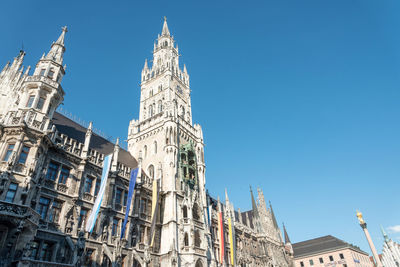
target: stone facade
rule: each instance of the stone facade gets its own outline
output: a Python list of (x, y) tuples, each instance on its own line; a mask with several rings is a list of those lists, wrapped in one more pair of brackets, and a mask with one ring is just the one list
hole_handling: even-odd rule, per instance
[[(206, 190), (203, 132), (200, 125), (192, 123), (190, 80), (186, 67), (179, 68), (179, 52), (165, 20), (162, 31), (154, 45), (152, 67), (146, 61), (141, 76), (141, 94), (139, 119), (130, 121), (128, 132), (128, 151), (121, 148), (118, 141), (114, 144), (93, 132), (91, 122), (86, 128), (55, 111), (66, 95), (60, 83), (67, 69), (63, 64), (65, 28), (48, 53), (39, 60), (31, 76), (29, 67), (24, 73), (22, 65), (25, 53), (21, 51), (11, 64), (7, 64), (0, 74), (0, 266), (229, 266), (233, 266), (230, 255), (228, 234), (225, 233), (225, 256), (221, 264), (217, 215), (220, 211), (224, 214), (223, 223), (228, 230), (228, 218), (232, 219), (237, 250), (235, 266), (292, 266), (293, 251), (289, 239), (284, 243), (271, 206), (267, 207), (262, 190), (258, 189), (256, 201), (251, 191), (252, 210), (244, 212), (235, 209), (227, 194), (224, 204), (209, 195)], [(85, 232), (85, 225), (98, 193), (104, 157), (109, 154), (113, 155), (106, 191), (94, 229), (91, 233)], [(142, 170), (138, 175), (125, 235), (120, 239), (122, 223), (125, 215), (130, 171), (138, 166)], [(155, 181), (160, 185), (159, 210), (157, 214), (154, 242), (150, 245), (152, 186)]]

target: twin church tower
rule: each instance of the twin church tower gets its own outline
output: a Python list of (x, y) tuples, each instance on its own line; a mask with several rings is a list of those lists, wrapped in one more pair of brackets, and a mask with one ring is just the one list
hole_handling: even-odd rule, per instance
[[(286, 230), (283, 239), (272, 208), (266, 204), (263, 193), (259, 188), (256, 198), (251, 191), (252, 210), (243, 212), (236, 210), (226, 192), (225, 203), (208, 195), (205, 186), (204, 140), (201, 126), (192, 122), (190, 79), (186, 66), (180, 67), (178, 47), (164, 18), (162, 31), (154, 44), (152, 66), (146, 60), (141, 74), (139, 119), (129, 122), (127, 151), (120, 147), (118, 141), (114, 144), (93, 132), (93, 125), (83, 126), (56, 111), (66, 95), (60, 83), (66, 70), (63, 60), (66, 27), (49, 51), (39, 60), (32, 75), (22, 67), (25, 52), (21, 51), (12, 64), (7, 64), (0, 74), (0, 257), (0, 266), (46, 266), (53, 263), (59, 266), (225, 266), (275, 266), (288, 267), (293, 265), (293, 252)], [(104, 157), (109, 154), (113, 155), (110, 174), (96, 224), (92, 233), (85, 233), (85, 224), (98, 194)], [(142, 170), (137, 179), (125, 235), (121, 236), (122, 223), (126, 212), (130, 170), (138, 167)], [(150, 235), (153, 204), (158, 205), (154, 239)], [(156, 182), (159, 186), (159, 198), (154, 202), (152, 186)]]

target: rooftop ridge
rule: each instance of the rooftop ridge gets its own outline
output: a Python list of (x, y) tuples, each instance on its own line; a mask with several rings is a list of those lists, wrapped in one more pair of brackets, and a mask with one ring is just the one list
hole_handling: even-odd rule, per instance
[[(86, 129), (89, 127), (89, 123), (88, 123), (67, 110), (66, 109), (59, 106), (56, 111), (57, 112), (62, 115), (69, 119), (80, 126)], [(116, 138), (101, 131), (100, 129), (93, 127), (93, 132), (99, 136), (114, 144), (116, 143), (117, 138)], [(127, 150), (127, 142), (124, 140), (119, 139), (119, 146), (125, 150)]]

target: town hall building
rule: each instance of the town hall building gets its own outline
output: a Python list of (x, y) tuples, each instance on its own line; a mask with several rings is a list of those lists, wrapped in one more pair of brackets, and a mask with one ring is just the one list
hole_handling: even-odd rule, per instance
[[(146, 60), (141, 74), (139, 118), (129, 121), (127, 150), (122, 148), (118, 140), (114, 144), (93, 131), (93, 125), (84, 126), (56, 111), (69, 91), (62, 88), (62, 80), (66, 72), (64, 62), (66, 27), (47, 53), (40, 58), (32, 72), (29, 66), (24, 70), (23, 63), (25, 52), (21, 50), (12, 63), (8, 63), (0, 73), (0, 266), (161, 266), (193, 266), (198, 267), (215, 266), (246, 266), (293, 267), (293, 250), (285, 229), (283, 239), (271, 205), (267, 205), (262, 190), (258, 188), (256, 196), (250, 189), (249, 199), (252, 203), (252, 209), (244, 212), (236, 209), (226, 193), (224, 202), (209, 195), (206, 189), (204, 145), (203, 133), (200, 125), (193, 123), (191, 103), (190, 78), (186, 66), (180, 67), (178, 48), (165, 19), (162, 30), (154, 45), (152, 65)], [(112, 154), (110, 170), (100, 209), (93, 230), (86, 233), (85, 227), (99, 193), (103, 164), (106, 156)], [(127, 206), (130, 172), (137, 168), (141, 170), (138, 174), (126, 230), (121, 234)], [(156, 207), (154, 236), (151, 236), (152, 222), (152, 209)], [(154, 201), (154, 182), (159, 186), (159, 197)]]

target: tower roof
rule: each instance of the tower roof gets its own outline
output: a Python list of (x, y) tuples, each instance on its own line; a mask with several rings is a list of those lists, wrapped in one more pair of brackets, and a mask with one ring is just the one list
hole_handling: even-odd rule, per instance
[(169, 36), (170, 34), (167, 23), (167, 19), (168, 18), (164, 17), (164, 21), (162, 31), (162, 35), (166, 35)]

